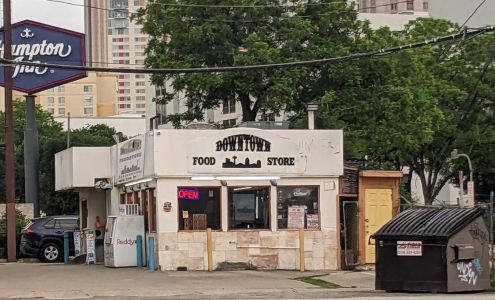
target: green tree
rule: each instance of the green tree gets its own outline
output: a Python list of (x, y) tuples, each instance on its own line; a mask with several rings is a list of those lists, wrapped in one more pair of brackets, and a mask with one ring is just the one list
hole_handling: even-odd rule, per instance
[[(350, 53), (364, 45), (359, 41), (369, 28), (357, 20), (357, 11), (343, 1), (315, 0), (303, 5), (298, 1), (274, 0), (150, 0), (145, 9), (140, 9), (134, 17), (150, 37), (146, 51), (146, 66), (154, 68), (185, 68), (235, 66), (289, 62), (299, 60), (331, 57)], [(344, 74), (327, 67), (327, 77), (323, 76), (319, 68), (300, 68), (288, 70), (272, 70), (209, 74), (160, 74), (152, 76), (153, 84), (164, 85), (167, 80), (171, 80), (174, 89), (155, 101), (164, 103), (183, 95), (190, 110), (183, 114), (170, 116), (168, 120), (177, 125), (183, 120), (203, 119), (204, 110), (219, 106), (224, 101), (240, 101), (244, 121), (253, 121), (261, 110), (277, 112), (302, 109), (306, 103), (324, 95), (319, 85), (331, 76), (337, 78)], [(218, 7), (197, 7), (198, 4)]]
[[(1, 214), (0, 217), (0, 258), (6, 258), (7, 254), (6, 252), (7, 238), (7, 225), (6, 214)], [(29, 224), (29, 219), (20, 211), (16, 209), (16, 241), (17, 249), (16, 253), (18, 253), (19, 249), (22, 230), (24, 228)]]
[[(67, 148), (66, 139), (66, 134), (63, 130), (62, 124), (55, 121), (52, 115), (37, 105), (36, 110), (37, 126), (39, 138), (39, 191), (40, 209), (49, 215), (62, 214), (71, 214), (77, 212), (78, 208), (77, 193), (67, 192), (60, 193), (55, 191), (55, 154)], [(25, 196), (24, 167), (24, 134), (26, 121), (25, 116), (26, 103), (17, 99), (14, 103), (15, 158), (16, 196), (16, 202), (24, 202)], [(116, 130), (105, 125), (94, 125), (71, 131), (71, 146), (109, 146), (115, 144), (113, 137)], [(5, 161), (0, 159), (0, 182), (5, 182)], [(5, 202), (5, 185), (0, 183), (0, 201)], [(5, 114), (0, 111), (0, 122), (4, 122), (5, 118)], [(0, 131), (0, 140), (4, 140), (5, 136), (4, 131)], [(6, 154), (3, 150), (1, 155)]]
[[(322, 128), (344, 128), (346, 134), (347, 154), (362, 159), (366, 154), (374, 163), (391, 165), (398, 169), (407, 166), (411, 172), (416, 172), (420, 178), (426, 204), (431, 204), (445, 184), (454, 179), (461, 164), (466, 165), (464, 160), (450, 161), (450, 152), (455, 148), (470, 155), (475, 165), (484, 160), (493, 160), (493, 155), (488, 150), (494, 144), (493, 101), (495, 92), (491, 83), (494, 78), (493, 59), (495, 38), (493, 34), (488, 34), (454, 44), (442, 44), (401, 52), (387, 57), (355, 63), (358, 71), (354, 82), (348, 80), (339, 89), (327, 88), (318, 114)], [(372, 34), (370, 43), (382, 43), (383, 48), (401, 44), (417, 42), (460, 31), (456, 25), (444, 20), (420, 19), (409, 24), (402, 33), (392, 33), (385, 28)]]

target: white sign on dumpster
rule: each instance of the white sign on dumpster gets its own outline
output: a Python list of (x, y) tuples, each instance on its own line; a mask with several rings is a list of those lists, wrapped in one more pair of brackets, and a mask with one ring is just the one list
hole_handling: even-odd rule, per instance
[(422, 256), (422, 242), (420, 241), (397, 241), (397, 256)]

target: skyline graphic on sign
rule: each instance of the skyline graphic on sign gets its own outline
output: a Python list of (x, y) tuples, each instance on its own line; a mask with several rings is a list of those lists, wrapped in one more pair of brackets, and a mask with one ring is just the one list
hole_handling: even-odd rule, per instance
[[(69, 65), (78, 66), (85, 66), (85, 35), (81, 33), (33, 21), (29, 20), (25, 20), (20, 22), (12, 24), (12, 53), (14, 61), (21, 61)], [(65, 70), (46, 67), (35, 67), (31, 66), (15, 65), (13, 73), (14, 84), (12, 89), (31, 94), (32, 94), (73, 81), (83, 78), (87, 76), (85, 71)], [(4, 57), (4, 28), (0, 28), (0, 56)], [(4, 69), (2, 65), (0, 68), (0, 85), (4, 86)]]

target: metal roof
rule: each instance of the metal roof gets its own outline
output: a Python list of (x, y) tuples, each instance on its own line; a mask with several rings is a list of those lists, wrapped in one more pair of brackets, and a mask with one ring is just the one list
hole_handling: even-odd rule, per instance
[(483, 214), (483, 210), (478, 208), (413, 208), (402, 212), (386, 224), (377, 232), (371, 237), (376, 238), (412, 237), (427, 237), (448, 238), (456, 233), (475, 219)]

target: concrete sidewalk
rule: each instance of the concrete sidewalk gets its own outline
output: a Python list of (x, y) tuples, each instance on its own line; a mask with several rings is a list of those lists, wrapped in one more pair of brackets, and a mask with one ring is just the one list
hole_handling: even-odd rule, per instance
[[(417, 295), (405, 294), (389, 294), (369, 288), (373, 278), (373, 272), (307, 272), (303, 273), (294, 271), (237, 271), (199, 272), (150, 272), (146, 269), (128, 268), (111, 269), (99, 266), (29, 263), (14, 263), (12, 264), (0, 264), (0, 298), (18, 298), (79, 299), (90, 298), (95, 299), (112, 297), (116, 299), (276, 299), (320, 299), (378, 297), (407, 297), (416, 298)], [(293, 279), (303, 276), (325, 275), (320, 278), (345, 286), (356, 286), (356, 288), (325, 289), (298, 281)], [(477, 298), (490, 298), (494, 295), (477, 294)]]
[(326, 275), (317, 278), (339, 285), (343, 288), (351, 288), (362, 291), (367, 291), (374, 290), (375, 286), (375, 271), (338, 271), (334, 272), (330, 272)]

